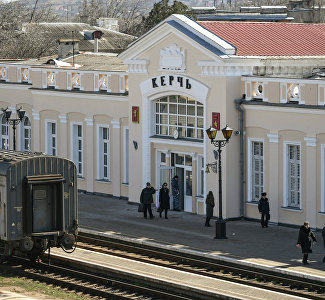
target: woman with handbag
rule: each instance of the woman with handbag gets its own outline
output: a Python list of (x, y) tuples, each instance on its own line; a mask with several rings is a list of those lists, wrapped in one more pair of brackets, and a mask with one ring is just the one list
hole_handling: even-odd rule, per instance
[(163, 183), (162, 187), (159, 192), (159, 206), (158, 211), (160, 215), (160, 219), (162, 216), (162, 212), (165, 211), (165, 219), (168, 219), (167, 214), (168, 209), (170, 208), (169, 197), (169, 190), (167, 187), (167, 182)]

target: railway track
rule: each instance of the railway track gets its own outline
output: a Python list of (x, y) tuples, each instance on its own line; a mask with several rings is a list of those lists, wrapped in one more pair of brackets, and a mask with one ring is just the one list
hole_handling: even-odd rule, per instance
[(239, 264), (222, 261), (217, 260), (192, 254), (183, 253), (169, 249), (161, 249), (157, 246), (151, 246), (113, 238), (84, 233), (80, 233), (78, 240), (78, 247), (111, 255), (143, 262), (187, 272), (194, 273), (200, 275), (229, 281), (277, 292), (309, 299), (325, 299), (325, 286), (324, 282), (303, 278), (293, 275), (284, 274), (271, 270), (262, 270), (256, 267), (250, 266), (244, 266)]
[(77, 270), (73, 267), (61, 267), (59, 261), (53, 259), (53, 264), (40, 262), (35, 264), (26, 259), (19, 257), (13, 257), (4, 264), (0, 266), (0, 272), (8, 276), (17, 276), (51, 285), (57, 288), (63, 289), (69, 292), (78, 293), (91, 299), (134, 300), (172, 299), (179, 300), (190, 300), (191, 298), (180, 296), (174, 293), (169, 293), (161, 290), (149, 288), (117, 279), (112, 275), (101, 276), (93, 273), (91, 269), (84, 271)]

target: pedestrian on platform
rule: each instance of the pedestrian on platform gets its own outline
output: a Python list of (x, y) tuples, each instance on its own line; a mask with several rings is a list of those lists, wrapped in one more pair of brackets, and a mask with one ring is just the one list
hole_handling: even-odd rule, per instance
[[(324, 245), (324, 250), (325, 248), (325, 227), (324, 225), (322, 232), (323, 241)], [(325, 253), (324, 255), (323, 261), (325, 264)]]
[(178, 177), (179, 176), (175, 175), (172, 180), (172, 188), (173, 204), (173, 208), (175, 211), (179, 211), (180, 210), (179, 205), (179, 195), (180, 193), (179, 188)]
[(298, 237), (297, 244), (296, 246), (302, 250), (303, 255), (303, 259), (302, 261), (304, 265), (308, 264), (308, 254), (313, 252), (312, 251), (312, 241), (315, 245), (316, 241), (316, 238), (313, 232), (311, 231), (309, 222), (305, 221), (303, 225), (300, 228)]
[(213, 213), (213, 209), (215, 205), (214, 199), (214, 195), (213, 194), (210, 190), (206, 198), (206, 219), (205, 226), (207, 227), (211, 227), (210, 222), (211, 217), (212, 219)]
[(142, 202), (144, 206), (144, 218), (147, 218), (147, 210), (151, 219), (155, 218), (154, 217), (152, 213), (151, 207), (151, 203), (153, 203), (153, 194), (155, 194), (156, 190), (151, 186), (150, 182), (147, 182), (146, 184), (146, 188), (143, 189), (141, 193), (140, 200), (141, 204)]
[(168, 219), (167, 214), (168, 209), (170, 208), (169, 197), (169, 190), (167, 187), (167, 182), (163, 183), (162, 187), (159, 192), (159, 209), (160, 219), (162, 216), (162, 212), (165, 211), (165, 219)]
[(270, 214), (269, 213), (270, 211), (268, 198), (266, 198), (266, 192), (262, 192), (264, 193), (261, 193), (261, 197), (258, 204), (258, 209), (261, 215), (261, 224), (262, 228), (267, 227), (268, 227), (268, 222), (270, 218)]

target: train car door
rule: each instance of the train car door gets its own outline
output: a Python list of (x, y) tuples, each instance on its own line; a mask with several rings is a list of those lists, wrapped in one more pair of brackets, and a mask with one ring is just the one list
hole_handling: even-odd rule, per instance
[(33, 233), (42, 232), (49, 232), (54, 230), (53, 225), (53, 208), (55, 193), (53, 188), (53, 184), (42, 184), (40, 185), (33, 185), (33, 194), (32, 192), (33, 197), (32, 202), (33, 200)]

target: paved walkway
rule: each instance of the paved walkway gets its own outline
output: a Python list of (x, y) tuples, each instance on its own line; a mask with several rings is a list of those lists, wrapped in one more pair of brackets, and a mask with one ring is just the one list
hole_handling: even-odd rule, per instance
[(277, 267), (316, 276), (325, 277), (325, 265), (322, 261), (325, 252), (321, 235), (318, 231), (316, 235), (318, 242), (313, 248), (313, 252), (309, 257), (311, 263), (307, 266), (302, 265), (301, 260), (302, 256), (301, 250), (296, 247), (298, 229), (280, 226), (271, 225), (267, 228), (261, 228), (260, 223), (245, 221), (227, 221), (227, 240), (214, 240), (215, 232), (214, 220), (210, 222), (213, 227), (204, 227), (205, 217), (184, 212), (169, 211), (168, 219), (159, 218), (159, 214), (153, 208), (155, 219), (143, 219), (143, 214), (137, 212), (137, 206), (130, 204), (125, 200), (114, 199), (107, 197), (83, 194), (79, 194), (79, 226), (110, 232), (124, 236), (150, 240), (164, 244), (172, 244), (184, 248), (188, 248), (196, 250), (269, 266)]

